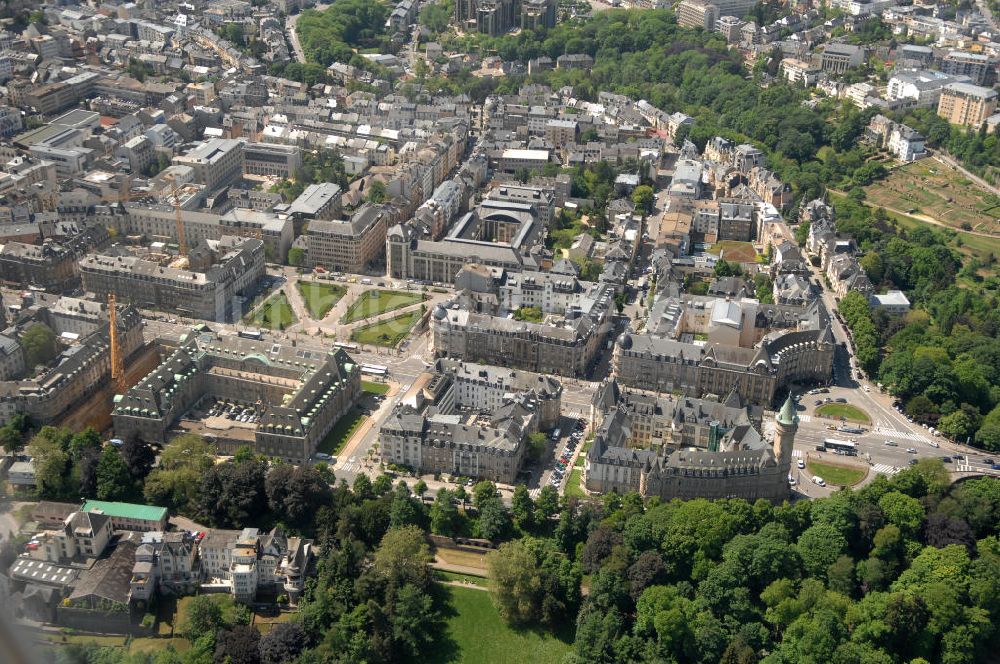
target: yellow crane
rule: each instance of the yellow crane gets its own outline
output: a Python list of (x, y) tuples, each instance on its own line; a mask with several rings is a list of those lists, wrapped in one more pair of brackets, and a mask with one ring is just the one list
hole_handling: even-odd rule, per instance
[(111, 362), (111, 381), (116, 394), (124, 394), (126, 389), (124, 362), (118, 338), (117, 316), (116, 299), (114, 293), (108, 293), (109, 327)]
[(176, 179), (172, 173), (166, 178), (174, 185), (169, 194), (174, 208), (175, 214), (176, 231), (180, 256), (187, 256), (187, 247), (184, 227), (181, 212), (181, 208), (179, 200), (179, 194), (180, 186), (176, 184)]

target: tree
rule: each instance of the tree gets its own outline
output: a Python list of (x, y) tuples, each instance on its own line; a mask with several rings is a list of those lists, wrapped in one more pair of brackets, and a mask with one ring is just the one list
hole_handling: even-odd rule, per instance
[(9, 455), (17, 455), (24, 447), (24, 441), (23, 434), (14, 427), (9, 424), (5, 424), (0, 429), (0, 444)]
[(296, 267), (304, 265), (306, 257), (306, 253), (301, 247), (292, 247), (288, 250), (287, 259), (288, 264)]
[(100, 452), (92, 449), (84, 451), (76, 461), (73, 468), (74, 478), (79, 488), (79, 496), (85, 498), (97, 498), (97, 471), (101, 456)]
[(637, 211), (645, 215), (651, 214), (653, 209), (655, 198), (653, 188), (647, 185), (640, 185), (632, 191), (631, 199)]
[(519, 484), (515, 489), (512, 499), (512, 513), (516, 526), (523, 530), (530, 529), (534, 524), (534, 504), (525, 485)]
[(102, 445), (101, 437), (99, 433), (91, 427), (87, 427), (83, 430), (71, 436), (69, 443), (68, 450), (73, 458), (77, 458), (84, 450), (100, 450)]
[(460, 522), (459, 514), (453, 499), (452, 493), (446, 489), (440, 489), (430, 510), (431, 530), (435, 534), (446, 536), (453, 536), (457, 534)]
[(642, 553), (628, 569), (628, 576), (631, 596), (637, 600), (646, 588), (658, 582), (663, 581), (666, 574), (666, 570), (659, 552), (648, 550)]
[(123, 501), (130, 497), (134, 489), (134, 485), (127, 467), (116, 447), (109, 445), (103, 449), (96, 471), (97, 487), (97, 498), (101, 500)]
[(482, 509), (482, 507), (488, 500), (495, 499), (499, 499), (500, 495), (496, 487), (492, 482), (483, 480), (477, 483), (473, 488), (473, 504), (477, 510)]
[(236, 625), (231, 628), (219, 631), (216, 636), (215, 660), (229, 664), (258, 664), (260, 660), (259, 642), (261, 638), (259, 633), (254, 627), (247, 625)]
[(197, 595), (191, 599), (188, 605), (186, 622), (183, 628), (188, 638), (194, 641), (207, 634), (213, 634), (224, 625), (222, 607), (211, 595)]
[(53, 359), (58, 352), (58, 344), (55, 333), (48, 327), (41, 323), (34, 323), (25, 330), (21, 337), (21, 344), (25, 354), (25, 362), (30, 369), (38, 365), (44, 365)]
[(424, 514), (420, 504), (411, 497), (409, 490), (405, 483), (401, 481), (398, 486), (393, 496), (390, 511), (390, 528), (397, 528), (408, 525), (422, 525)]
[(386, 495), (392, 490), (392, 480), (390, 476), (384, 473), (381, 473), (372, 484), (372, 489), (375, 495), (379, 497)]
[(538, 520), (546, 520), (558, 513), (559, 505), (559, 500), (558, 491), (552, 485), (545, 485), (540, 491), (535, 503), (538, 514)]
[(137, 439), (133, 438), (124, 442), (119, 449), (122, 458), (131, 476), (140, 482), (146, 478), (152, 468), (155, 461), (155, 455), (151, 447), (147, 444)]
[(480, 536), (491, 541), (495, 541), (505, 536), (509, 532), (511, 524), (509, 513), (498, 496), (485, 500), (478, 509), (479, 514), (477, 522)]
[(274, 468), (268, 473), (264, 484), (269, 508), (274, 513), (281, 516), (285, 524), (300, 530), (310, 526), (316, 510), (319, 506), (329, 504), (332, 498), (332, 492), (328, 483), (316, 468), (281, 465)]
[(422, 502), (424, 494), (428, 491), (428, 487), (426, 483), (423, 479), (419, 479), (414, 485), (413, 490), (415, 492)]
[(28, 450), (34, 461), (37, 489), (40, 497), (51, 499), (78, 499), (78, 488), (72, 475), (72, 460), (67, 451), (71, 435), (68, 430), (45, 426), (29, 441)]
[(503, 619), (512, 625), (523, 625), (537, 620), (540, 612), (540, 595), (542, 587), (542, 581), (535, 557), (523, 541), (516, 540), (504, 544), (487, 556), (487, 560), (490, 594), (497, 609)]
[(425, 4), (420, 11), (419, 18), (420, 24), (426, 27), (433, 33), (440, 33), (445, 31), (448, 27), (453, 11), (453, 2), (446, 0), (442, 2), (432, 2)]
[(807, 529), (799, 538), (796, 544), (796, 548), (802, 559), (804, 569), (811, 576), (821, 579), (825, 577), (828, 568), (846, 548), (847, 542), (843, 535), (832, 525), (824, 523), (819, 523)]
[(371, 480), (365, 473), (359, 473), (355, 479), (352, 488), (353, 493), (360, 499), (363, 500), (374, 497), (374, 493)]
[(245, 527), (250, 524), (257, 523), (268, 514), (267, 508), (268, 503), (265, 485), (267, 470), (266, 464), (258, 461), (250, 461), (242, 463), (227, 463), (214, 465), (205, 473), (200, 488), (199, 511), (216, 527)]
[(259, 648), (261, 664), (287, 664), (295, 660), (298, 656), (308, 645), (307, 635), (300, 624), (296, 622), (283, 622), (273, 626), (271, 630), (260, 639)]
[(373, 180), (369, 188), (366, 197), (367, 202), (373, 204), (379, 204), (384, 203), (387, 199), (387, 191), (385, 183), (380, 180)]
[(738, 263), (731, 263), (720, 257), (714, 268), (714, 276), (721, 278), (735, 276), (742, 276), (743, 273), (742, 268)]
[(898, 527), (903, 535), (912, 537), (918, 532), (924, 517), (924, 509), (919, 501), (898, 491), (893, 491), (883, 495), (879, 500), (879, 505), (889, 522)]
[(408, 582), (422, 591), (430, 585), (431, 577), (428, 564), (432, 559), (423, 531), (418, 527), (410, 525), (391, 529), (386, 533), (375, 553), (373, 567), (378, 576), (389, 581), (391, 587), (401, 587)]

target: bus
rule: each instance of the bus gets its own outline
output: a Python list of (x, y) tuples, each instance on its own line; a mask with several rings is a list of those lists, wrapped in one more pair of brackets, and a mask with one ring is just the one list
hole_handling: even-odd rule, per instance
[(263, 336), (262, 332), (256, 328), (245, 328), (238, 331), (238, 336), (244, 338), (256, 340), (262, 340)]
[(336, 342), (333, 344), (335, 348), (341, 349), (349, 351), (356, 351), (358, 347), (357, 344), (349, 343)]
[(386, 377), (389, 371), (387, 366), (381, 365), (362, 363), (361, 366), (361, 373), (368, 375), (382, 377)]
[(859, 435), (864, 433), (864, 429), (860, 426), (855, 424), (843, 424), (837, 427), (838, 432), (850, 434), (855, 435)]
[(832, 452), (839, 454), (852, 456), (857, 455), (857, 448), (856, 444), (849, 441), (828, 438), (824, 440), (824, 446), (828, 452)]

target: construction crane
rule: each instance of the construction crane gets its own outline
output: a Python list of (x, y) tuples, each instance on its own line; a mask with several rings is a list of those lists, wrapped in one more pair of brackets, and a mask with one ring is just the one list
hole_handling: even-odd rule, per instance
[(167, 178), (173, 185), (170, 194), (175, 214), (175, 220), (179, 251), (180, 256), (187, 256), (187, 246), (178, 193), (180, 188), (176, 183), (176, 179), (173, 174), (169, 174)]
[(118, 338), (117, 314), (116, 299), (113, 293), (108, 293), (109, 323), (110, 348), (111, 356), (111, 381), (116, 394), (124, 394), (126, 389), (124, 361)]
[(178, 188), (175, 188), (174, 192), (173, 201), (175, 216), (175, 220), (178, 239), (179, 251), (180, 256), (187, 256), (187, 247), (184, 227), (181, 212), (181, 207), (176, 193)]

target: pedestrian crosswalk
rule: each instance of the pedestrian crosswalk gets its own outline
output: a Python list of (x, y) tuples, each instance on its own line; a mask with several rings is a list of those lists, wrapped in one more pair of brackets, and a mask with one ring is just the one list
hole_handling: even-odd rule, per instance
[(802, 458), (804, 455), (802, 450), (798, 449), (793, 449), (792, 454), (793, 458)]
[(340, 462), (335, 466), (335, 470), (347, 473), (355, 473), (361, 470), (362, 464), (356, 459), (358, 458), (352, 456), (348, 459)]
[(891, 476), (899, 472), (899, 468), (883, 463), (873, 464), (872, 469), (875, 473), (880, 474)]
[(801, 414), (803, 415), (799, 415), (799, 419), (800, 423), (810, 423), (812, 420), (812, 416), (805, 414)]
[(915, 432), (903, 431), (892, 429), (885, 427), (877, 426), (873, 429), (873, 433), (890, 438), (898, 438), (900, 439), (926, 443), (930, 441), (926, 436)]

